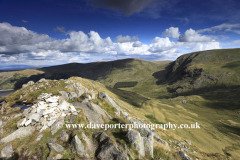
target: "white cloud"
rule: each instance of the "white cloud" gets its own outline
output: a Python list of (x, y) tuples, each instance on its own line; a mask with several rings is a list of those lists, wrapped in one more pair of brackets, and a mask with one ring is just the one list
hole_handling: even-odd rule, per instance
[[(0, 38), (1, 45), (0, 46), (0, 63), (5, 63), (9, 62), (14, 63), (30, 63), (34, 64), (39, 63), (39, 64), (77, 62), (86, 62), (105, 59), (113, 59), (117, 57), (143, 57), (164, 57), (164, 59), (174, 59), (187, 52), (199, 51), (213, 49), (220, 49), (220, 43), (213, 41), (215, 37), (202, 35), (191, 29), (187, 30), (184, 34), (180, 36), (181, 41), (172, 41), (167, 37), (163, 38), (159, 37), (155, 37), (149, 45), (143, 43), (139, 41), (137, 36), (132, 37), (128, 36), (124, 37), (120, 35), (116, 43), (112, 42), (111, 38), (109, 37), (102, 39), (98, 33), (94, 31), (91, 31), (87, 34), (81, 31), (72, 31), (65, 33), (70, 37), (59, 40), (52, 40), (48, 35), (35, 33), (23, 27), (16, 27), (6, 23), (0, 23), (0, 31), (4, 36)], [(165, 31), (165, 34), (176, 38), (179, 33), (178, 28), (174, 28), (172, 27)]]
[(28, 21), (24, 20), (21, 21), (24, 23), (28, 23)]
[(139, 41), (137, 41), (133, 43), (132, 46), (133, 47), (140, 47), (144, 45)]
[(115, 38), (115, 42), (120, 43), (131, 42), (139, 40), (140, 39), (136, 36), (134, 36), (131, 38), (130, 36), (126, 35), (128, 36), (124, 36), (120, 35)]
[(177, 38), (180, 36), (179, 28), (178, 27), (174, 28), (176, 27), (170, 27), (170, 28), (165, 30), (162, 34), (163, 36)]
[(48, 35), (44, 34), (39, 34), (35, 32), (28, 30), (24, 27), (17, 27), (13, 26), (8, 23), (0, 23), (0, 46), (17, 45), (22, 45), (26, 44), (27, 45), (31, 44), (35, 44), (37, 43), (51, 40), (51, 39)]
[(236, 28), (240, 29), (240, 24), (231, 24), (225, 23), (223, 24), (209, 28), (202, 29), (197, 31), (199, 33), (210, 32), (214, 33), (218, 31), (223, 31), (221, 30), (228, 32), (232, 31), (233, 32), (240, 34), (240, 30), (236, 30)]
[(189, 30), (185, 31), (185, 33), (179, 36), (179, 40), (177, 41), (182, 42), (210, 42), (215, 40), (217, 38), (213, 36), (202, 35), (197, 32), (194, 30), (190, 28)]
[(154, 39), (150, 45), (149, 51), (154, 53), (159, 52), (161, 52), (169, 50), (175, 47), (177, 47), (175, 42), (171, 42), (169, 38), (168, 37), (164, 38), (156, 37)]

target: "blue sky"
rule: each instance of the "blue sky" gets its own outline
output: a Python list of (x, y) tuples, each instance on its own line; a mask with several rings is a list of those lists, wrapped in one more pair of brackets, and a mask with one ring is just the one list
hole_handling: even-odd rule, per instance
[(22, 0), (0, 0), (0, 66), (14, 65), (52, 65), (75, 62), (84, 63), (98, 61), (104, 61), (128, 58), (139, 58), (147, 60), (174, 60), (182, 54), (198, 51), (214, 49), (229, 48), (240, 48), (240, 1), (236, 0), (128, 0)]

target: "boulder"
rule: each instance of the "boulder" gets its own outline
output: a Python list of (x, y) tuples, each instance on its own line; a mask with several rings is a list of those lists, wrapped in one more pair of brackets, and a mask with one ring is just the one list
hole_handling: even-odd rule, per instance
[(36, 113), (32, 113), (34, 114), (31, 114), (26, 118), (34, 120), (35, 122), (39, 122), (39, 121), (42, 116), (43, 115)]
[(180, 150), (181, 151), (177, 152), (178, 154), (181, 158), (181, 160), (191, 160), (191, 159), (187, 154)]
[(40, 101), (37, 103), (38, 109), (45, 109), (49, 106), (48, 105), (47, 103), (43, 101)]
[(44, 100), (47, 102), (50, 103), (57, 103), (59, 98), (59, 96), (53, 96), (51, 97), (50, 97)]
[(92, 154), (90, 153), (95, 153), (97, 148), (96, 144), (94, 144), (94, 142), (83, 133), (85, 132), (82, 132), (82, 138), (87, 144), (86, 149), (87, 153)]
[(115, 144), (111, 143), (110, 144), (104, 145), (103, 144), (100, 148), (99, 154), (98, 152), (97, 158), (101, 159), (102, 160), (129, 160), (128, 156), (124, 153), (123, 153), (119, 150)]
[(62, 111), (68, 110), (70, 104), (64, 100), (58, 105), (58, 109), (60, 109)]
[(3, 140), (2, 138), (0, 142), (7, 143), (17, 138), (23, 138), (30, 135), (35, 131), (35, 127), (31, 126), (27, 126), (29, 127), (22, 127), (18, 129), (9, 135), (3, 138)]
[(76, 92), (70, 92), (69, 95), (69, 99), (72, 100), (78, 98), (78, 96)]
[(101, 115), (99, 114), (95, 114), (98, 113), (89, 108), (86, 104), (77, 102), (73, 102), (75, 103), (71, 103), (76, 107), (74, 108), (79, 108), (83, 109), (84, 114), (89, 123), (96, 124), (103, 124), (104, 122)]
[(102, 115), (106, 118), (108, 119), (112, 119), (112, 118), (107, 112), (97, 105), (92, 102), (88, 102), (87, 105), (89, 108), (97, 113)]
[(47, 160), (58, 160), (62, 158), (63, 156), (61, 154), (57, 154), (56, 156), (51, 157), (47, 157)]
[(60, 91), (58, 92), (62, 95), (63, 99), (67, 101), (68, 99), (69, 101), (69, 94), (65, 91)]
[(129, 143), (138, 151), (140, 155), (144, 157), (145, 156), (145, 152), (144, 147), (143, 139), (138, 131), (130, 129), (128, 129), (126, 136), (125, 136), (128, 143)]
[(102, 132), (96, 132), (93, 134), (93, 138), (95, 138), (99, 143), (98, 152), (96, 156), (99, 160), (100, 159), (106, 160), (104, 159), (111, 160), (127, 160), (129, 159), (127, 155), (119, 150), (117, 146), (113, 143), (111, 142), (111, 138), (104, 133)]
[(1, 158), (4, 160), (10, 159), (13, 155), (14, 151), (13, 152), (12, 144), (10, 144), (6, 146), (2, 149), (1, 154)]
[(64, 152), (64, 148), (60, 145), (56, 143), (48, 143), (48, 145), (51, 151), (60, 152)]
[(64, 119), (60, 118), (54, 122), (51, 126), (51, 135), (54, 135), (58, 130), (62, 128), (64, 124), (65, 124)]
[(76, 152), (79, 157), (84, 158), (89, 158), (89, 154), (86, 152), (84, 148), (85, 148), (81, 141), (78, 137), (79, 136), (75, 135), (72, 140), (71, 142), (72, 152), (74, 153)]
[(34, 82), (33, 81), (29, 81), (27, 84), (23, 84), (22, 87), (23, 88), (25, 88), (31, 85), (34, 85)]
[(60, 135), (60, 139), (65, 142), (67, 142), (69, 139), (69, 134), (66, 134), (68, 133), (64, 130), (61, 130)]

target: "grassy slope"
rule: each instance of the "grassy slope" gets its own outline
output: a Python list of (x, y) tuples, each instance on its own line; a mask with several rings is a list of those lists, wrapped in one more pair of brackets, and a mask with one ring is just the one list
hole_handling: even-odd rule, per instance
[[(155, 83), (149, 83), (146, 85), (138, 86), (131, 88), (122, 88), (122, 89), (140, 94), (145, 97), (151, 98), (151, 100), (145, 102), (145, 104), (139, 111), (138, 115), (144, 117), (152, 117), (159, 122), (164, 123), (168, 123), (169, 122), (179, 124), (186, 123), (188, 124), (196, 122), (201, 124), (201, 129), (179, 129), (171, 132), (190, 140), (196, 145), (209, 152), (226, 153), (238, 159), (240, 158), (240, 106), (239, 100), (240, 88), (240, 49), (229, 49), (227, 50), (215, 50), (188, 54), (180, 57), (173, 63), (171, 67), (160, 71), (163, 74), (156, 76)], [(194, 69), (202, 69), (201, 76), (194, 74)], [(172, 93), (169, 93), (169, 88), (176, 90)], [(183, 100), (187, 100), (186, 104), (179, 103)], [(198, 55), (189, 62), (189, 58), (194, 57), (194, 55)], [(198, 83), (198, 88), (193, 86)], [(168, 72), (165, 75), (165, 70)], [(176, 88), (181, 88), (177, 90)]]

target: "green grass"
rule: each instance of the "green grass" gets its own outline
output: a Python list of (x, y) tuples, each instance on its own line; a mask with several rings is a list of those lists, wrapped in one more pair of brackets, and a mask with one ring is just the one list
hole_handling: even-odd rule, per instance
[(133, 87), (137, 85), (139, 83), (136, 81), (129, 82), (131, 81), (127, 82), (117, 82), (114, 86), (113, 88), (117, 88), (115, 89), (120, 88), (124, 88)]

